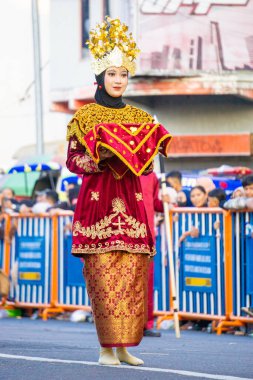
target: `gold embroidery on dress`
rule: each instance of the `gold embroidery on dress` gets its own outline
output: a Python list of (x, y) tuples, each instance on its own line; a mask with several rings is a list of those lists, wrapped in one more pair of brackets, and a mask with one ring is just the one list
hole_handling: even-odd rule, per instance
[(91, 200), (99, 201), (99, 192), (96, 192), (92, 191), (91, 194)]
[(136, 200), (138, 201), (142, 201), (143, 199), (143, 194), (141, 193), (135, 193)]
[(86, 254), (91, 254), (98, 253), (96, 254), (118, 251), (118, 250), (133, 253), (138, 253), (147, 254), (153, 257), (156, 253), (155, 247), (151, 247), (145, 244), (128, 244), (121, 240), (116, 240), (116, 241), (94, 244), (79, 244), (77, 245), (73, 244), (72, 247), (72, 253), (79, 255)]
[(86, 155), (78, 155), (73, 158), (73, 159), (78, 167), (83, 169), (87, 172), (92, 173), (98, 171), (96, 172), (100, 172), (100, 171), (97, 166), (94, 162), (89, 156), (85, 154)]
[(119, 198), (114, 198), (112, 201), (113, 213), (108, 216), (106, 216), (95, 224), (87, 227), (83, 227), (80, 222), (81, 221), (76, 221), (73, 226), (73, 235), (76, 236), (80, 234), (84, 236), (89, 237), (92, 239), (104, 239), (112, 236), (113, 235), (127, 235), (128, 237), (137, 238), (141, 237), (143, 238), (147, 236), (147, 231), (146, 224), (136, 220), (133, 216), (126, 215), (126, 209), (125, 204), (123, 200)]
[(70, 146), (71, 149), (76, 150), (77, 148), (77, 141), (72, 140)]
[(146, 112), (140, 109), (133, 106), (127, 105), (123, 108), (118, 109), (114, 109), (101, 106), (95, 103), (92, 103), (85, 105), (78, 110), (68, 125), (67, 136), (68, 141), (72, 136), (76, 136), (79, 142), (84, 145), (83, 141), (83, 137), (96, 125), (102, 123), (118, 123), (122, 124), (127, 123), (153, 123), (153, 117)]

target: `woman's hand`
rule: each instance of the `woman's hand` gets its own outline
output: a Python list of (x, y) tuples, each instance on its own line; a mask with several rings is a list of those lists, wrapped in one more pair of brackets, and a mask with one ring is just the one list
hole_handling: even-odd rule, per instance
[(195, 238), (199, 237), (199, 229), (197, 227), (193, 226), (192, 225), (191, 230), (187, 231), (184, 232), (180, 237), (178, 241), (178, 246), (180, 247), (183, 241), (189, 236), (193, 238)]
[(111, 151), (101, 146), (99, 148), (99, 156), (101, 161), (106, 159), (109, 158), (113, 157), (114, 155)]
[(193, 238), (198, 238), (199, 236), (199, 229), (197, 227), (193, 226), (192, 227), (190, 231), (190, 236)]

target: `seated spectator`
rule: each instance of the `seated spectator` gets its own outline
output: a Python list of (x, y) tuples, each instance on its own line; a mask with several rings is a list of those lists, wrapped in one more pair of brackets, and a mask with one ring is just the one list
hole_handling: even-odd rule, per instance
[(12, 215), (17, 215), (17, 213), (15, 209), (13, 209), (13, 205), (16, 206), (16, 204), (11, 202), (18, 202), (13, 199), (3, 198), (1, 200), (0, 225), (0, 239), (5, 241), (9, 243), (11, 243), (12, 239), (14, 236), (16, 232), (17, 228), (17, 220), (13, 218), (12, 217), (10, 229), (6, 235), (6, 233), (5, 214)]
[(49, 211), (51, 209), (59, 206), (59, 198), (58, 193), (54, 190), (47, 190), (46, 192), (45, 201), (49, 203), (50, 205), (48, 209), (45, 211)]
[[(191, 189), (190, 194), (190, 199), (193, 207), (206, 207), (207, 205), (207, 194), (203, 186), (196, 186)], [(183, 241), (189, 236), (194, 238), (199, 236), (199, 230), (196, 226), (192, 226), (190, 230), (186, 231), (180, 236), (179, 241), (179, 247)]]
[(2, 198), (15, 199), (15, 191), (11, 188), (5, 188), (1, 190), (1, 192)]
[(11, 214), (18, 213), (20, 208), (20, 204), (15, 198), (15, 193), (13, 189), (9, 188), (5, 188), (1, 190), (1, 198), (0, 196), (1, 206), (4, 213)]
[(170, 186), (178, 192), (182, 190), (182, 174), (178, 171), (172, 171), (166, 174), (166, 181), (169, 185)]
[(208, 192), (208, 203), (207, 201), (208, 207), (220, 207), (222, 208), (226, 200), (226, 194), (224, 190), (220, 188), (216, 188)]
[(239, 197), (229, 199), (229, 200), (224, 203), (224, 208), (228, 209), (237, 210), (248, 209), (252, 210), (253, 208), (253, 175), (245, 176), (242, 180), (242, 185), (244, 193), (244, 195)]
[(171, 200), (172, 203), (176, 203), (180, 207), (189, 207), (191, 202), (190, 201), (190, 191), (186, 189), (183, 188), (182, 183), (182, 176), (181, 172), (177, 171), (172, 171), (166, 174), (166, 181), (169, 186), (170, 187), (175, 190), (177, 194), (176, 199), (175, 201)]
[(55, 207), (58, 203), (59, 199), (58, 194), (56, 191), (48, 189), (47, 189), (43, 192), (37, 193), (37, 197), (35, 205), (31, 208), (31, 211), (36, 214), (44, 213)]
[(192, 188), (190, 192), (190, 199), (193, 206), (194, 207), (207, 207), (207, 193), (204, 187), (199, 185)]
[(11, 215), (15, 214), (19, 212), (20, 206), (19, 202), (17, 201), (13, 198), (7, 198), (3, 197), (1, 201), (1, 209), (3, 213)]
[[(190, 194), (190, 199), (193, 207), (206, 207), (207, 205), (207, 194), (203, 186), (196, 186), (191, 189)], [(180, 236), (179, 241), (179, 247), (185, 239), (189, 236), (193, 238), (198, 237), (199, 235), (199, 230), (196, 226), (192, 226), (190, 230), (186, 231)]]
[(242, 185), (245, 193), (245, 197), (248, 198), (253, 198), (253, 175), (248, 175), (242, 179)]
[(178, 171), (174, 170), (166, 174), (166, 182), (178, 193), (183, 190), (186, 195), (187, 198), (190, 193), (190, 191), (186, 189), (183, 188), (182, 181), (182, 174)]
[(238, 187), (233, 191), (233, 192), (231, 196), (231, 198), (245, 197), (243, 196), (245, 196), (245, 192), (242, 186)]
[(192, 207), (192, 204), (190, 198), (190, 192), (188, 191), (184, 191), (182, 190), (177, 193), (177, 203), (178, 207)]
[(44, 202), (46, 202), (46, 192), (51, 190), (49, 189), (43, 189), (45, 190), (36, 191), (35, 194), (35, 203)]
[(166, 194), (161, 196), (162, 201), (165, 202), (169, 203), (171, 207), (175, 206), (177, 203), (177, 193), (172, 187), (168, 186), (166, 188)]
[(63, 211), (75, 211), (75, 208), (77, 203), (78, 195), (80, 190), (80, 186), (78, 185), (74, 185), (74, 187), (69, 188), (67, 191), (67, 201), (56, 204), (55, 206), (50, 208), (49, 213), (50, 211), (50, 215), (53, 215), (59, 213), (63, 214)]

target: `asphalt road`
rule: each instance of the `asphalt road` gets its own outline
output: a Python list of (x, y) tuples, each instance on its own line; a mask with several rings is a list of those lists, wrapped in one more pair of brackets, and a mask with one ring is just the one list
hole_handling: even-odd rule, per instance
[(253, 338), (249, 337), (226, 335), (218, 336), (204, 332), (188, 331), (183, 331), (180, 339), (176, 339), (173, 330), (163, 330), (161, 338), (144, 337), (140, 346), (128, 349), (145, 361), (144, 367), (132, 367), (125, 365), (115, 367), (101, 366), (97, 364), (99, 347), (96, 335), (94, 324), (52, 320), (45, 322), (41, 320), (31, 320), (27, 318), (21, 319), (0, 319), (0, 380), (43, 380), (47, 379), (60, 380), (78, 380), (95, 379), (112, 380), (117, 379), (140, 380), (172, 380), (209, 379), (224, 380), (253, 379)]

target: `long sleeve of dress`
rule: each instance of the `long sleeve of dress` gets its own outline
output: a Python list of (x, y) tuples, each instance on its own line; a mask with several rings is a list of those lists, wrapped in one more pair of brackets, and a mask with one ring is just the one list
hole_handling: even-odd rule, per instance
[(81, 145), (78, 141), (76, 137), (74, 137), (74, 136), (70, 138), (68, 148), (67, 158), (66, 165), (69, 170), (74, 173), (79, 174), (88, 174), (97, 173), (103, 171), (103, 164), (96, 164), (88, 154), (89, 153), (85, 152), (85, 147)]

